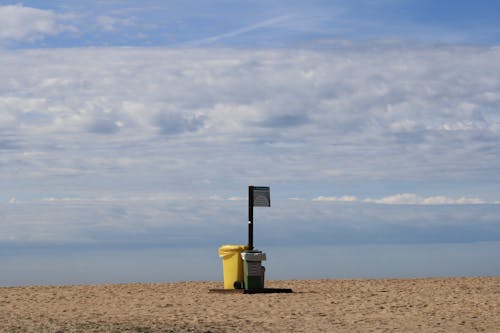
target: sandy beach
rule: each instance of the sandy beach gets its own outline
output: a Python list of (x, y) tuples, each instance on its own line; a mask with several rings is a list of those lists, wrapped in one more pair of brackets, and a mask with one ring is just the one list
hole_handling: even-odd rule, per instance
[(56, 286), (0, 287), (0, 332), (243, 332), (500, 332), (500, 277), (479, 278), (378, 279), (354, 280), (306, 280), (268, 281), (266, 287), (292, 288), (294, 292), (290, 294), (221, 294), (208, 292), (213, 288), (222, 288), (222, 282), (181, 282), (177, 283)]

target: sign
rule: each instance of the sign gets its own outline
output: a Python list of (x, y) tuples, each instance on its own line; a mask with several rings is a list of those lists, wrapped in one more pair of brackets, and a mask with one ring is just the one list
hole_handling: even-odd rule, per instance
[(268, 187), (262, 187), (254, 186), (253, 189), (253, 206), (256, 207), (270, 207), (270, 188)]
[(269, 187), (255, 186), (248, 186), (249, 192), (248, 200), (249, 198), (248, 207), (248, 250), (254, 250), (253, 243), (253, 207), (270, 207), (270, 191)]

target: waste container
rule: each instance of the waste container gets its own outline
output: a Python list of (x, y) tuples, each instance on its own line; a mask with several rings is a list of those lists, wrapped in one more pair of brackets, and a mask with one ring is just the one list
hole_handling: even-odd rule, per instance
[(222, 245), (219, 249), (219, 256), (223, 261), (224, 285), (224, 289), (238, 289), (243, 287), (243, 267), (242, 258), (240, 254), (248, 248), (246, 245)]
[(247, 290), (256, 290), (264, 288), (264, 281), (265, 267), (262, 266), (262, 261), (266, 260), (266, 254), (261, 251), (255, 250), (251, 251), (247, 251), (240, 253), (243, 260), (244, 282), (244, 288)]

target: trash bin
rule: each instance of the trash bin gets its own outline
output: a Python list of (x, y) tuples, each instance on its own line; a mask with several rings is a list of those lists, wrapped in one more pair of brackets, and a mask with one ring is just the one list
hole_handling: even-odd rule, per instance
[(244, 282), (244, 288), (247, 290), (256, 290), (264, 288), (264, 281), (265, 267), (261, 266), (262, 261), (266, 260), (266, 254), (261, 251), (256, 250), (252, 251), (247, 251), (240, 253), (243, 260)]
[(239, 289), (243, 287), (243, 266), (242, 259), (240, 254), (248, 248), (246, 245), (222, 245), (219, 249), (219, 257), (221, 257), (223, 261), (224, 285), (224, 289)]

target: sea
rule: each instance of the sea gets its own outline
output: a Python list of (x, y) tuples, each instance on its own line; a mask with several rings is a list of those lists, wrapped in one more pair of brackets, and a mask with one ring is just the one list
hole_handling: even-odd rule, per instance
[[(156, 283), (186, 281), (223, 281), (223, 267), (222, 260), (218, 255), (218, 244), (211, 247), (170, 247), (158, 245), (122, 246), (46, 246), (24, 247), (2, 247), (0, 253), (0, 286), (63, 285), (131, 283)], [(313, 279), (350, 279), (448, 277), (500, 276), (500, 242), (474, 242), (473, 243), (385, 244), (317, 245), (283, 246), (265, 245), (257, 248), (266, 253), (267, 260), (263, 262), (266, 280)]]

